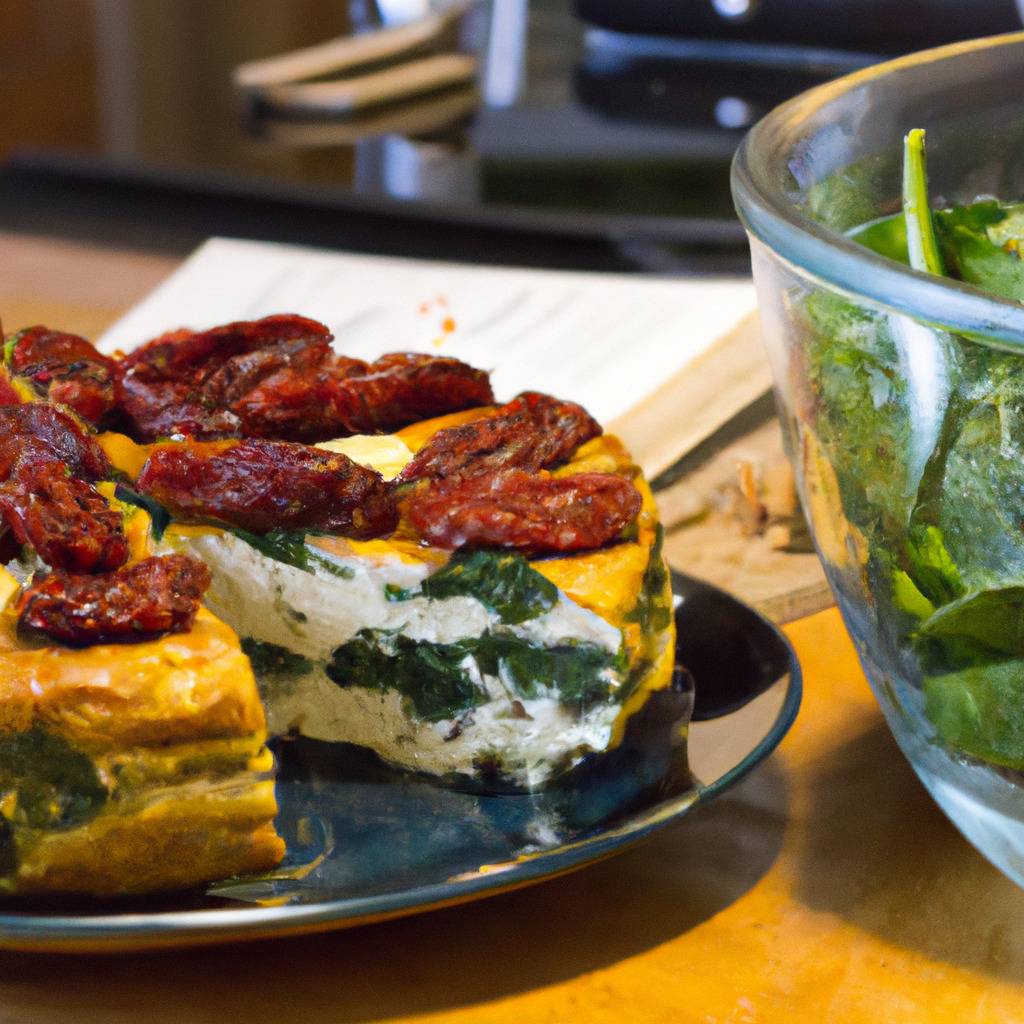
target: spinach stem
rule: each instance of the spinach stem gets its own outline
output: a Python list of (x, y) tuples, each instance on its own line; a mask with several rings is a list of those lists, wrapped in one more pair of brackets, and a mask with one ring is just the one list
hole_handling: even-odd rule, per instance
[(928, 186), (925, 155), (925, 130), (913, 129), (906, 136), (904, 142), (903, 205), (909, 261), (913, 269), (940, 276), (945, 276), (945, 268), (936, 238), (933, 219), (928, 198)]

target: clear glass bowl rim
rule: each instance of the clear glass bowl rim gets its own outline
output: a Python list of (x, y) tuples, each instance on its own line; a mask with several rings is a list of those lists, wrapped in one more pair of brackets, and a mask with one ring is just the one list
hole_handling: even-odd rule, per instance
[(1005, 348), (1024, 351), (1024, 305), (1012, 300), (996, 297), (964, 283), (921, 273), (877, 254), (811, 218), (798, 207), (771, 174), (772, 160), (803, 136), (812, 118), (848, 93), (897, 72), (909, 71), (925, 80), (935, 62), (963, 60), (981, 51), (1004, 47), (1014, 51), (1017, 59), (1024, 59), (1024, 31), (937, 47), (865, 68), (805, 92), (777, 107), (749, 131), (733, 159), (731, 182), (736, 211), (748, 232), (784, 260), (823, 284), (925, 322)]

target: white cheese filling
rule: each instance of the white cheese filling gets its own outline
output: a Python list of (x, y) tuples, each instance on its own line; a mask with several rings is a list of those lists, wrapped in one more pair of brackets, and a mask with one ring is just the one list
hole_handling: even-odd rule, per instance
[[(580, 714), (575, 706), (564, 706), (550, 687), (533, 699), (517, 699), (502, 679), (481, 675), (471, 657), (465, 667), (490, 698), (459, 719), (430, 723), (411, 716), (402, 695), (395, 690), (336, 685), (323, 671), (334, 650), (365, 629), (392, 631), (413, 640), (446, 644), (496, 631), (517, 636), (536, 646), (555, 647), (569, 642), (588, 643), (616, 655), (622, 642), (622, 632), (559, 592), (557, 604), (538, 617), (510, 627), (474, 597), (387, 599), (386, 586), (415, 591), (429, 573), (429, 566), (395, 557), (370, 560), (351, 557), (329, 558), (339, 575), (318, 564), (312, 573), (271, 559), (229, 532), (175, 539), (205, 561), (214, 579), (205, 603), (242, 636), (282, 647), (311, 659), (311, 670), (270, 684), (264, 698), (271, 733), (297, 732), (315, 739), (364, 745), (396, 765), (437, 774), (476, 774), (481, 760), (496, 765), (507, 778), (525, 787), (542, 784), (554, 768), (608, 746), (620, 706), (614, 699)], [(615, 683), (614, 673), (607, 671), (606, 680)]]

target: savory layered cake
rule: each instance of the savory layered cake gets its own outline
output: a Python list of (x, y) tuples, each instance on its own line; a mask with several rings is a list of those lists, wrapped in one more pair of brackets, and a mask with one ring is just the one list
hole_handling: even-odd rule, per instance
[(7, 340), (0, 402), (0, 502), (6, 607), (0, 646), (0, 887), (12, 891), (141, 891), (172, 888), (270, 867), (281, 857), (265, 733), (364, 746), (392, 765), (452, 781), (520, 791), (541, 786), (619, 744), (627, 722), (653, 692), (670, 687), (675, 662), (671, 597), (653, 498), (628, 453), (579, 406), (535, 391), (496, 403), (486, 374), (448, 357), (396, 353), (369, 364), (337, 354), (328, 329), (300, 316), (276, 316), (201, 332), (175, 331), (115, 360), (74, 336), (34, 327)]

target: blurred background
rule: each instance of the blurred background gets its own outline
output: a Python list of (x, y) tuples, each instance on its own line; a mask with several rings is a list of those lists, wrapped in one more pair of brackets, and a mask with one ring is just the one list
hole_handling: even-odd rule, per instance
[[(1015, 0), (557, 0), (428, 3), (415, 0), (3, 0), (0, 17), (0, 229), (55, 233), (179, 254), (214, 233), (386, 252), (526, 264), (674, 272), (744, 270), (744, 239), (728, 198), (728, 166), (743, 131), (773, 105), (810, 86), (891, 55), (958, 38), (1019, 29), (1022, 21)], [(249, 80), (239, 66), (349, 35), (392, 42), (360, 57), (342, 50), (281, 82), (273, 66), (256, 65)]]

